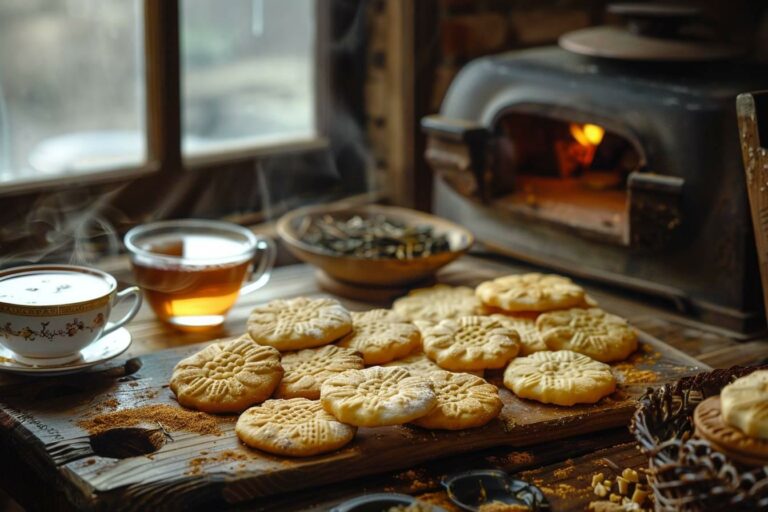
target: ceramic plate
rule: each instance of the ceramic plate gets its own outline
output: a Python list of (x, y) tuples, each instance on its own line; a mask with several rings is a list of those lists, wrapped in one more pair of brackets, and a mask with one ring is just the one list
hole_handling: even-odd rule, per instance
[(14, 353), (4, 347), (0, 346), (0, 371), (25, 375), (46, 376), (54, 376), (78, 372), (109, 360), (125, 352), (131, 344), (131, 335), (127, 329), (120, 328), (90, 345), (82, 350), (80, 359), (59, 365), (45, 366), (37, 366), (20, 363), (13, 358)]

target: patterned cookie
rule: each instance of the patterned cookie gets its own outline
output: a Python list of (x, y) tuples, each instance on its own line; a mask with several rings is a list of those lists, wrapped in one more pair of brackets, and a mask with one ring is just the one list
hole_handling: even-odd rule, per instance
[(768, 465), (768, 440), (749, 436), (737, 428), (727, 424), (724, 420), (721, 410), (721, 396), (713, 396), (702, 401), (695, 409), (694, 414), (695, 435), (709, 441), (713, 448), (723, 453), (733, 459), (744, 464), (761, 466)]
[[(388, 367), (397, 366), (406, 368), (412, 375), (419, 376), (429, 377), (429, 375), (435, 372), (446, 371), (430, 359), (422, 352), (416, 352), (404, 358), (392, 361), (381, 366)], [(479, 377), (483, 377), (485, 371), (481, 370), (467, 371), (461, 372)]]
[(616, 382), (609, 366), (572, 351), (563, 350), (552, 352), (537, 352), (529, 356), (514, 359), (504, 372), (504, 385), (519, 397), (536, 400), (543, 403), (570, 406), (579, 403), (595, 403), (615, 390)]
[(520, 338), (520, 355), (525, 356), (529, 355), (535, 352), (549, 350), (542, 337), (540, 332), (536, 327), (536, 317), (532, 315), (498, 315), (492, 315), (492, 318), (496, 319), (504, 326), (517, 332)]
[(385, 363), (404, 356), (419, 348), (421, 344), (421, 335), (419, 329), (413, 324), (406, 321), (396, 313), (390, 310), (382, 309), (376, 309), (364, 312), (352, 312), (353, 330), (338, 342), (338, 346), (352, 348), (362, 354), (366, 365), (373, 365)]
[(356, 427), (341, 423), (323, 409), (319, 402), (302, 398), (294, 398), (287, 400), (268, 400), (261, 405), (246, 410), (238, 419), (235, 429), (238, 436), (246, 445), (274, 454), (293, 456), (310, 456), (335, 450), (349, 443), (356, 433)]
[(737, 428), (749, 436), (768, 440), (768, 370), (760, 370), (740, 378), (723, 388), (720, 395), (722, 412), (725, 423)]
[(283, 374), (279, 352), (273, 348), (257, 345), (247, 334), (235, 340), (210, 344), (199, 352), (180, 361), (174, 368), (169, 386), (182, 406), (213, 413), (240, 412), (252, 405), (267, 400), (280, 381)]
[(393, 310), (405, 318), (414, 321), (418, 321), (428, 324), (434, 324), (442, 320), (478, 314), (481, 304), (470, 287), (455, 287), (443, 284), (439, 284), (432, 287), (413, 290), (406, 296), (395, 300), (393, 304)]
[(508, 312), (533, 311), (547, 311), (575, 307), (585, 303), (585, 291), (569, 279), (561, 276), (536, 273), (510, 275), (481, 283), (476, 289), (476, 295), (484, 304), (502, 309)]
[(425, 329), (423, 343), (425, 353), (442, 368), (456, 371), (477, 370), (492, 368), (502, 368), (508, 361), (516, 356), (519, 350), (519, 336), (516, 332), (503, 326), (496, 318), (478, 316), (470, 316), (454, 320), (444, 320), (432, 327)]
[(352, 322), (350, 314), (336, 299), (324, 298), (314, 299), (303, 297), (286, 300), (274, 300), (253, 310), (248, 320), (248, 332), (258, 344), (271, 346), (281, 351), (289, 351), (325, 345), (334, 341), (352, 330)]
[(350, 369), (362, 369), (364, 365), (362, 357), (359, 353), (352, 349), (339, 347), (334, 345), (328, 345), (323, 347), (306, 349), (300, 351), (283, 354), (281, 362), (285, 373), (275, 393), (275, 398), (296, 398), (300, 397), (312, 400), (318, 400), (320, 396), (320, 386), (328, 378)]
[(321, 387), (321, 402), (327, 411), (344, 423), (364, 427), (372, 427), (403, 424), (414, 420), (429, 413), (437, 404), (437, 398), (428, 378), (413, 376), (405, 369), (397, 367), (389, 368), (375, 366), (361, 370), (350, 370), (326, 380)]
[(637, 349), (637, 334), (623, 318), (608, 313), (598, 308), (572, 308), (574, 309), (544, 313), (537, 318), (536, 326), (542, 333), (542, 337), (547, 346), (552, 350), (571, 350), (588, 356), (599, 361), (608, 362), (624, 360)]
[(503, 406), (496, 387), (481, 378), (464, 373), (456, 373), (445, 371), (437, 371), (429, 375), (437, 397), (437, 407), (427, 415), (413, 421), (412, 423), (423, 428), (434, 429), (457, 430), (482, 426), (498, 416)]

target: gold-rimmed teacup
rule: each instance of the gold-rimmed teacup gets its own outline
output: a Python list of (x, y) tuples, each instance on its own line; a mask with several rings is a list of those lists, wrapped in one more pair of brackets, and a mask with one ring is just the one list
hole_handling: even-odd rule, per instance
[[(141, 295), (138, 287), (131, 287), (117, 293), (117, 282), (110, 274), (95, 269), (72, 265), (32, 265), (0, 271), (0, 344), (12, 351), (19, 362), (40, 366), (48, 366), (64, 364), (79, 359), (81, 350), (100, 338), (123, 326), (133, 318), (141, 306)], [(134, 300), (129, 310), (119, 321), (108, 324), (112, 308), (115, 304), (130, 299)]]

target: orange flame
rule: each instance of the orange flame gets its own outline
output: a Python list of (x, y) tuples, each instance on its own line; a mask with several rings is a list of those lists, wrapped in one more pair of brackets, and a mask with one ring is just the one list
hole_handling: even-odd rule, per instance
[(586, 147), (594, 147), (599, 145), (603, 138), (605, 130), (600, 126), (593, 124), (586, 124), (582, 125), (571, 123), (570, 126), (570, 133), (579, 144)]

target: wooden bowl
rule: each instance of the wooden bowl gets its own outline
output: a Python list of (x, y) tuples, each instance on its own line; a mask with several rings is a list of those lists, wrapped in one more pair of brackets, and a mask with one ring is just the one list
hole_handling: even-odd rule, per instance
[[(408, 284), (427, 279), (439, 269), (468, 251), (474, 242), (474, 236), (466, 229), (445, 219), (411, 209), (373, 205), (352, 207), (319, 205), (301, 208), (291, 211), (280, 218), (277, 224), (277, 232), (291, 253), (301, 260), (319, 268), (336, 280), (359, 285), (383, 287), (389, 287)], [(387, 258), (368, 258), (340, 255), (319, 247), (313, 246), (299, 239), (297, 229), (306, 217), (320, 217), (328, 214), (343, 219), (358, 215), (365, 218), (374, 215), (383, 215), (390, 219), (410, 225), (429, 225), (437, 235), (445, 234), (449, 240), (450, 250), (423, 257), (402, 260)]]

